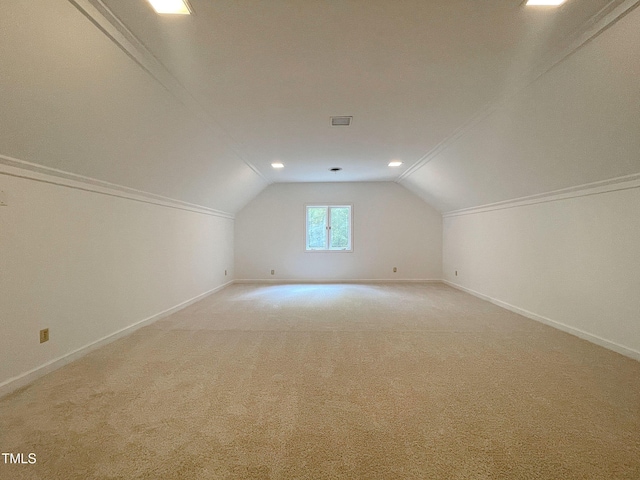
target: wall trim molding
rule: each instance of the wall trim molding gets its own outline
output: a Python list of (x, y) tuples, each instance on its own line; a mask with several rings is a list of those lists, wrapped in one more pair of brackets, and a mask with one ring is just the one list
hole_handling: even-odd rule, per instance
[(539, 194), (532, 195), (504, 201), (473, 207), (446, 212), (441, 215), (445, 218), (464, 215), (468, 215), (524, 206), (570, 199), (579, 197), (595, 195), (631, 189), (640, 188), (640, 173), (590, 183)]
[(567, 44), (557, 52), (548, 52), (547, 56), (533, 71), (530, 75), (523, 79), (519, 84), (488, 102), (477, 112), (414, 163), (396, 178), (395, 182), (400, 183), (432, 160), (462, 137), (472, 128), (493, 113), (511, 98), (531, 85), (544, 75), (592, 41), (640, 5), (640, 0), (611, 0), (603, 8), (590, 18), (567, 40)]
[(234, 282), (230, 281), (165, 310), (141, 320), (79, 348), (28, 371), (4, 381), (0, 385), (0, 398), (11, 393), (20, 388), (24, 387), (41, 377), (70, 363), (101, 347), (126, 336), (143, 327), (151, 324), (161, 319), (187, 307), (200, 300), (225, 288)]
[(505, 309), (530, 319), (550, 326), (602, 347), (631, 358), (640, 361), (640, 351), (625, 346), (586, 331), (570, 326), (558, 321), (545, 317), (494, 298), (463, 286), (443, 279), (442, 282), (447, 285), (467, 293)]
[(233, 214), (203, 206), (131, 188), (41, 165), (10, 157), (0, 154), (0, 175), (5, 175), (94, 193), (177, 209), (208, 215), (231, 219), (236, 218)]
[(442, 280), (438, 279), (272, 279), (237, 279), (232, 282), (238, 284), (254, 284), (277, 285), (308, 284), (375, 284), (398, 283), (410, 284), (431, 283), (442, 283)]

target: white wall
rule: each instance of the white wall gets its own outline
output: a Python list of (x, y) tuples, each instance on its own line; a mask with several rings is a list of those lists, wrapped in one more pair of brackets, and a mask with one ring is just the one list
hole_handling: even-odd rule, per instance
[[(440, 215), (416, 196), (398, 184), (390, 182), (346, 183), (288, 183), (272, 184), (237, 214), (235, 228), (235, 257), (236, 279), (247, 280), (413, 280), (441, 279), (442, 220)], [(305, 207), (307, 203), (325, 204), (323, 203), (353, 204), (353, 252), (347, 253), (305, 252)], [(392, 272), (393, 266), (398, 268), (397, 274)], [(276, 275), (269, 275), (273, 268)]]
[[(28, 373), (90, 344), (220, 286), (233, 277), (233, 219), (184, 208), (178, 204), (167, 206), (113, 196), (124, 194), (120, 191), (62, 179), (0, 164), (0, 187), (8, 206), (0, 206), (0, 393), (10, 390), (46, 371), (48, 366), (33, 374)], [(39, 344), (39, 330), (50, 328), (50, 342)], [(54, 185), (46, 182), (60, 182), (69, 186)]]
[(586, 190), (571, 198), (547, 198), (540, 203), (447, 217), (443, 219), (444, 238), (443, 259), (444, 279), (538, 320), (544, 321), (640, 360), (640, 181), (610, 187), (615, 191)]

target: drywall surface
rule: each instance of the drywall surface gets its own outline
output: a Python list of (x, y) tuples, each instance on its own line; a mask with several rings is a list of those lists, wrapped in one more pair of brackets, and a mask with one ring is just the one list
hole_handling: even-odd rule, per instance
[[(388, 182), (346, 183), (280, 183), (271, 185), (236, 215), (235, 232), (235, 264), (236, 278), (243, 280), (428, 280), (441, 278), (442, 219), (439, 214), (420, 199), (396, 183)], [(305, 252), (305, 204), (353, 204), (353, 252)], [(393, 267), (397, 267), (397, 273), (393, 273)], [(275, 275), (269, 274), (273, 268)]]
[(0, 132), (0, 153), (19, 159), (132, 188), (229, 212), (237, 211), (266, 186), (266, 182), (240, 156), (237, 145), (199, 109), (189, 107), (183, 98), (173, 94), (121, 49), (108, 35), (86, 18), (73, 4), (86, 2), (36, 0), (24, 1), (2, 1), (0, 53), (2, 64), (0, 71)]
[(543, 75), (526, 88), (505, 99), (485, 116), (469, 124), (456, 138), (427, 158), (425, 164), (402, 180), (403, 185), (418, 194), (441, 212), (479, 206), (640, 173), (640, 116), (638, 107), (640, 100), (640, 8), (636, 8), (604, 32)]
[(621, 183), (618, 190), (599, 193), (585, 191), (579, 196), (541, 203), (456, 216), (445, 216), (443, 220), (444, 237), (443, 260), (445, 280), (504, 304), (541, 321), (554, 322), (563, 329), (633, 357), (640, 359), (640, 184), (627, 188)]
[[(24, 375), (117, 332), (223, 285), (233, 274), (233, 219), (167, 206), (115, 196), (123, 193), (6, 166), (0, 165), (0, 188), (5, 205), (0, 207), (0, 388), (19, 381)], [(50, 341), (39, 344), (39, 329), (50, 328)], [(45, 182), (63, 182), (66, 187)]]

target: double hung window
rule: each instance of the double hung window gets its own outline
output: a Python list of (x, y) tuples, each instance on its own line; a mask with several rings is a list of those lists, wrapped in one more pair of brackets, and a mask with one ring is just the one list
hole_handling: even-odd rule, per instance
[(306, 251), (352, 251), (352, 213), (351, 205), (307, 205), (306, 210)]

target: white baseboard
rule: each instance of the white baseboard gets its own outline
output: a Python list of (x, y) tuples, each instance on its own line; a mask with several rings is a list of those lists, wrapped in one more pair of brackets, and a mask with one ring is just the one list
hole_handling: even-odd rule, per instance
[(67, 364), (80, 358), (88, 353), (114, 341), (130, 334), (139, 329), (189, 306), (205, 297), (217, 292), (233, 283), (232, 281), (226, 283), (183, 302), (175, 306), (139, 321), (93, 342), (52, 360), (44, 364), (24, 373), (0, 383), (0, 397), (4, 396)]
[(240, 284), (269, 284), (278, 285), (301, 284), (372, 284), (395, 283), (442, 283), (441, 279), (236, 279), (233, 283)]
[(481, 293), (446, 280), (442, 280), (442, 282), (452, 287), (465, 292), (494, 304), (503, 308), (528, 318), (545, 324), (588, 341), (636, 360), (640, 361), (640, 351), (624, 346), (612, 341), (571, 326), (565, 324), (512, 305)]

